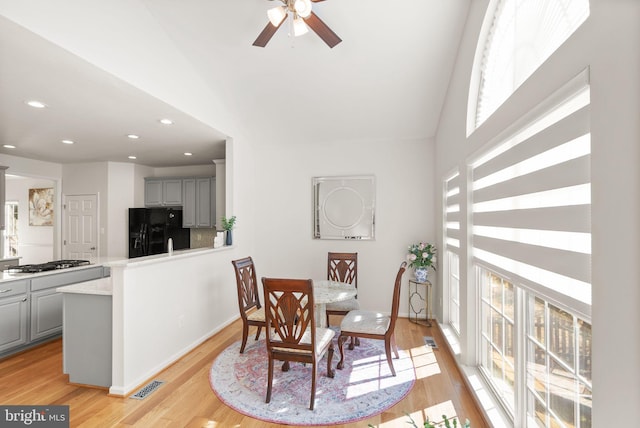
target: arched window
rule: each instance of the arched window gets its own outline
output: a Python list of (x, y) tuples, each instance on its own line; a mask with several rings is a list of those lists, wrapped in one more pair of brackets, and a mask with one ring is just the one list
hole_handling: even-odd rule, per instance
[(469, 108), (469, 135), (501, 106), (504, 102), (558, 47), (564, 43), (589, 15), (589, 0), (492, 0), (482, 33), (486, 35), (478, 44), (474, 69), (472, 87), (476, 87), (477, 91), (470, 91)]

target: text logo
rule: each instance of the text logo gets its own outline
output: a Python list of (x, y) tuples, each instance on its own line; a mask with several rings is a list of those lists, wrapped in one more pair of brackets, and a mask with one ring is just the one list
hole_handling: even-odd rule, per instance
[(26, 405), (22, 406), (0, 406), (0, 428), (28, 427), (47, 428), (69, 428), (69, 406), (43, 406)]

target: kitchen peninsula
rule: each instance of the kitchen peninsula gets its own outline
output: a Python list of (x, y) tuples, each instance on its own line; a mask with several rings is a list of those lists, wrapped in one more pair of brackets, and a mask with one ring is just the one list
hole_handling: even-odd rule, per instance
[[(104, 305), (108, 300), (112, 304), (110, 330), (99, 328), (100, 334), (110, 335), (110, 356), (105, 356), (110, 369), (111, 381), (91, 380), (85, 376), (87, 366), (69, 365), (65, 370), (80, 367), (81, 375), (75, 382), (109, 387), (110, 394), (121, 396), (129, 395), (158, 373), (237, 318), (237, 305), (234, 285), (230, 260), (232, 247), (177, 250), (172, 255), (164, 254), (114, 261), (104, 264), (110, 269), (111, 277), (106, 281), (100, 280), (58, 289), (65, 297), (75, 301), (75, 306), (84, 299), (97, 307), (96, 312), (84, 311), (83, 316), (94, 317), (101, 310), (106, 318), (109, 313), (104, 311)], [(101, 323), (89, 320), (86, 324), (76, 318), (73, 326), (65, 326), (65, 335), (68, 329), (100, 327)], [(82, 346), (70, 346), (65, 339), (64, 352), (82, 352)], [(69, 339), (82, 337), (82, 331), (67, 335)], [(64, 355), (65, 364), (77, 356)], [(70, 373), (70, 381), (74, 382), (74, 374)], [(96, 363), (105, 364), (102, 357)], [(222, 256), (225, 251), (229, 257)], [(106, 354), (109, 348), (103, 348)]]

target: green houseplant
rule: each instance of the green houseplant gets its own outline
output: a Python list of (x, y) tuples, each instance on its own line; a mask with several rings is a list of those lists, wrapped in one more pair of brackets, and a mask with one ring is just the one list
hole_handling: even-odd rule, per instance
[(232, 237), (232, 229), (233, 229), (236, 222), (236, 217), (235, 215), (228, 218), (224, 215), (221, 220), (222, 224), (222, 228), (226, 231), (226, 240), (225, 244), (229, 246), (232, 245), (233, 240)]

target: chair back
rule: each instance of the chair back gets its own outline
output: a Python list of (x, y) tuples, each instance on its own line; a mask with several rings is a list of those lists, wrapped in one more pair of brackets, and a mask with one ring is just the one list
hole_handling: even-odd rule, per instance
[(267, 326), (267, 348), (270, 353), (276, 348), (278, 352), (299, 352), (314, 354), (316, 329), (315, 325), (314, 310), (313, 281), (309, 279), (288, 279), (262, 278), (265, 306), (265, 315)]
[(327, 280), (336, 281), (351, 284), (357, 288), (357, 253), (344, 253), (328, 252), (328, 261)]
[(392, 307), (391, 314), (391, 319), (388, 331), (393, 333), (398, 315), (399, 307), (402, 278), (407, 266), (407, 262), (403, 261), (400, 266), (399, 270), (396, 276), (393, 293)]
[(237, 285), (238, 303), (241, 316), (245, 321), (248, 313), (246, 312), (255, 307), (260, 310), (261, 306), (259, 296), (258, 285), (256, 277), (256, 272), (254, 263), (251, 257), (231, 261), (234, 267)]

